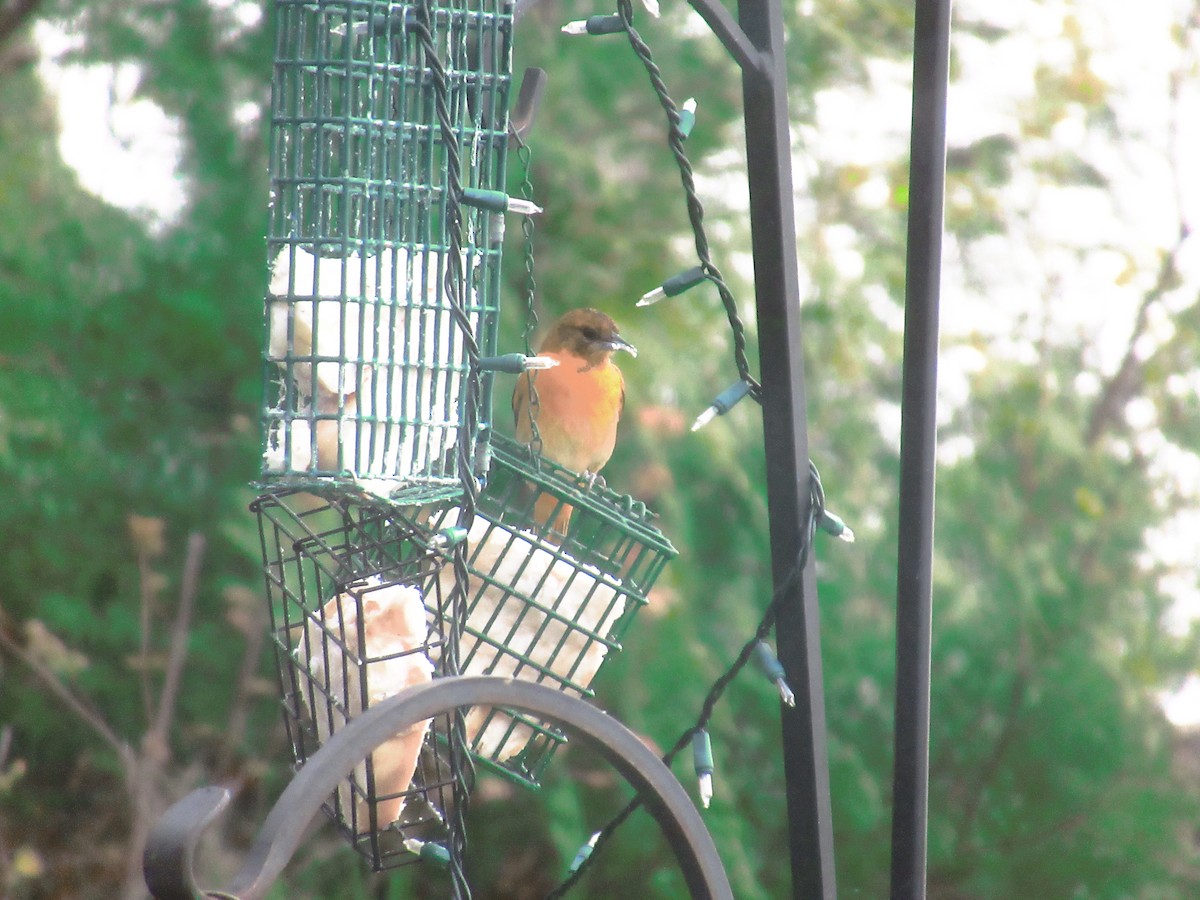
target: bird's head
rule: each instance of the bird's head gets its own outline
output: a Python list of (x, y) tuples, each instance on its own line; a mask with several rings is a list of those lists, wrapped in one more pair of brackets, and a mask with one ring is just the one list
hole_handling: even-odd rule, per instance
[(624, 350), (636, 357), (637, 349), (621, 337), (614, 321), (606, 314), (592, 308), (579, 308), (566, 313), (554, 323), (541, 346), (542, 351), (566, 351), (587, 360), (592, 366), (606, 360), (617, 350)]

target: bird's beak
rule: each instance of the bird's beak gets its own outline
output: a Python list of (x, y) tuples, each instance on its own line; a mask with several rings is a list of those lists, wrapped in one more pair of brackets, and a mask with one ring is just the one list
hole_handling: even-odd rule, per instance
[(638, 354), (636, 347), (626, 341), (619, 336), (614, 336), (611, 341), (606, 342), (606, 346), (612, 351), (623, 350), (627, 351), (631, 356), (636, 357)]

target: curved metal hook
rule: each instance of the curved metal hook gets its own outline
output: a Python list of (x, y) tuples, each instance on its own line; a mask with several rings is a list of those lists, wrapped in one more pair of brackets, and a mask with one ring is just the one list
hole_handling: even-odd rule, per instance
[(194, 790), (168, 809), (149, 834), (143, 856), (143, 869), (146, 882), (151, 894), (158, 900), (195, 900), (197, 892), (194, 886), (193, 861), (196, 847), (203, 834), (230, 802), (233, 792), (226, 787), (210, 786)]
[(263, 897), (304, 840), (308, 825), (337, 785), (381, 743), (410, 725), (467, 706), (496, 706), (528, 712), (578, 733), (585, 744), (595, 749), (633, 786), (659, 824), (679, 864), (693, 898), (732, 900), (732, 892), (717, 850), (692, 800), (662, 761), (628, 728), (589, 703), (542, 684), (493, 676), (446, 677), (408, 689), (366, 710), (330, 739), (302, 768), (270, 811), (242, 867), (225, 891), (201, 893), (195, 885), (191, 864), (199, 837), (229, 800), (226, 788), (201, 788), (171, 807), (150, 834), (144, 859), (147, 883), (157, 900), (194, 900), (199, 896), (257, 900)]
[(532, 128), (548, 78), (546, 71), (536, 67), (527, 67), (524, 71), (516, 102), (509, 119), (509, 128), (519, 141), (524, 141)]

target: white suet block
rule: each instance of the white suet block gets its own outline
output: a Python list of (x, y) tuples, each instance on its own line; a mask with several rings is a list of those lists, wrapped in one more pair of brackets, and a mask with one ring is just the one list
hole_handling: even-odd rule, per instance
[[(488, 577), (471, 576), (468, 592), (469, 611), (460, 651), (464, 674), (490, 674), (555, 683), (542, 673), (546, 671), (581, 688), (588, 688), (605, 658), (608, 646), (589, 634), (608, 635), (625, 609), (626, 597), (619, 581), (603, 575), (596, 567), (579, 563), (553, 544), (546, 543), (530, 532), (510, 529), (477, 516), (467, 538), (473, 554), (472, 567)], [(484, 727), (491, 710), (475, 708), (466, 717), (467, 736), (479, 754), (504, 761), (519, 753), (531, 736), (531, 729), (498, 712)], [(455, 580), (452, 567), (444, 567), (440, 574), (442, 595), (447, 598)], [(533, 598), (531, 606), (514, 592)]]
[[(463, 337), (452, 316), (441, 285), (442, 275), (435, 255), (410, 255), (401, 248), (369, 257), (318, 257), (301, 247), (283, 249), (273, 262), (268, 307), (268, 358), (280, 366), (294, 383), (298, 402), (289, 424), (278, 419), (268, 438), (267, 471), (285, 471), (281, 448), (288, 442), (287, 430), (311, 432), (307, 419), (316, 421), (318, 457), (295, 452), (296, 444), (312, 444), (307, 433), (291, 434), (293, 450), (289, 471), (347, 471), (360, 479), (363, 488), (387, 495), (392, 482), (431, 471), (458, 440), (459, 403), (467, 361)], [(469, 315), (472, 329), (478, 326), (478, 314)]]
[[(307, 669), (316, 687), (301, 694), (315, 722), (321, 745), (363, 710), (361, 679), (365, 678), (368, 707), (413, 686), (430, 682), (434, 668), (423, 648), (428, 644), (428, 628), (422, 594), (415, 586), (383, 585), (377, 575), (327, 601), (320, 613), (320, 619), (307, 622), (304, 638), (295, 651), (299, 664)], [(387, 740), (371, 754), (375, 797), (386, 797), (409, 789), (429, 723), (428, 719)], [(400, 796), (376, 801), (378, 826), (385, 827), (400, 817), (404, 803)], [(337, 792), (337, 804), (347, 822), (350, 818), (351, 790), (343, 785)], [(360, 796), (357, 812), (358, 831), (365, 831), (369, 820), (366, 807)], [(353, 776), (366, 792), (366, 762), (356, 768)], [(359, 612), (362, 616), (363, 646), (359, 646)]]

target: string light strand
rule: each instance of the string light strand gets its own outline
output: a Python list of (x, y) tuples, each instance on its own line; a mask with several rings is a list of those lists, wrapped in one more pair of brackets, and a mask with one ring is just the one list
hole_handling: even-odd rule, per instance
[(625, 24), (625, 30), (634, 53), (642, 63), (668, 122), (668, 145), (679, 169), (698, 259), (706, 276), (717, 288), (732, 333), (734, 360), (740, 378), (750, 385), (750, 394), (758, 401), (761, 397), (761, 386), (751, 373), (748, 357), (745, 327), (737, 310), (736, 300), (712, 258), (704, 224), (704, 209), (696, 189), (692, 167), (683, 145), (688, 136), (683, 129), (683, 118), (680, 110), (670, 96), (660, 69), (654, 61), (652, 52), (633, 25), (633, 10), (631, 0), (618, 0), (617, 13)]
[[(795, 564), (775, 590), (751, 638), (745, 642), (736, 658), (711, 686), (695, 723), (681, 734), (672, 747), (661, 758), (669, 768), (683, 749), (690, 747), (695, 736), (707, 728), (717, 704), (728, 687), (755, 655), (757, 644), (767, 638), (774, 627), (782, 601), (795, 589), (808, 562), (813, 537), (825, 513), (825, 495), (818, 471), (811, 461), (809, 465), (810, 481), (809, 503), (805, 518), (805, 526)], [(582, 877), (609, 839), (642, 804), (640, 797), (635, 797), (591, 838), (591, 851), (545, 899), (554, 900), (563, 897)]]
[[(434, 42), (430, 0), (419, 0), (415, 28), (433, 84), (436, 112), (446, 159), (446, 183), (444, 187), (446, 243), (444, 285), (451, 315), (459, 331), (468, 365), (462, 427), (455, 449), (461, 490), (459, 525), (469, 532), (475, 516), (478, 492), (471, 449), (472, 439), (478, 437), (480, 370), (480, 351), (464, 300), (464, 278), (461, 246), (463, 225), (461, 208), (462, 182), (460, 146), (450, 110), (447, 75)], [(464, 710), (456, 709), (449, 717), (448, 759), (451, 771), (453, 807), (449, 815), (448, 866), (454, 900), (469, 900), (471, 894), (464, 866), (467, 847), (465, 817), (474, 771), (467, 746)], [(454, 586), (450, 595), (446, 642), (441, 655), (446, 675), (457, 675), (460, 669), (459, 651), (466, 614), (468, 583), (467, 540), (453, 545)]]

